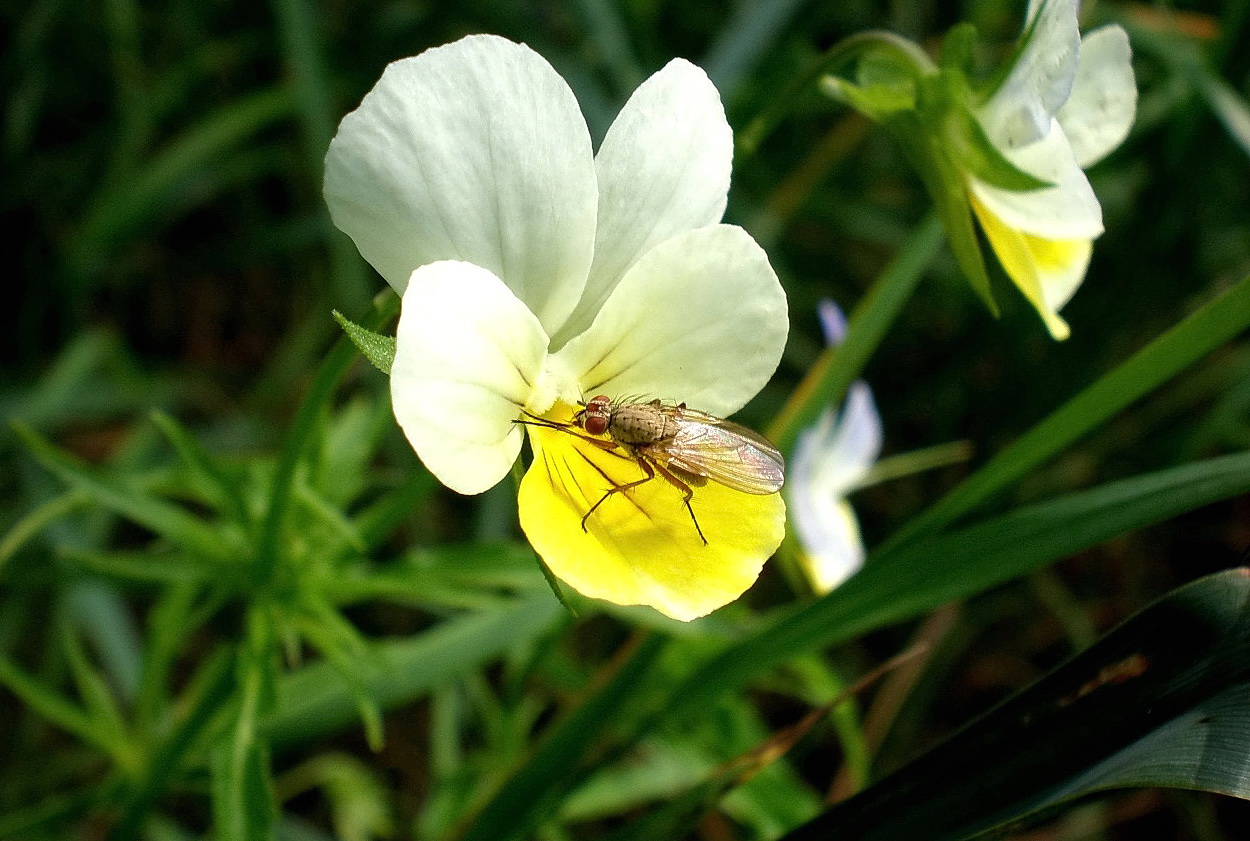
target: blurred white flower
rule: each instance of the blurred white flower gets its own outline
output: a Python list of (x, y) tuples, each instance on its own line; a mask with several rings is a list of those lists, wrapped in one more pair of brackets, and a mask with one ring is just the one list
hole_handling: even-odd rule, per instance
[[(828, 406), (813, 425), (800, 433), (789, 467), (786, 490), (791, 522), (802, 549), (803, 566), (813, 590), (820, 595), (832, 590), (862, 567), (865, 551), (856, 517), (845, 497), (862, 485), (879, 455), (882, 444), (882, 427), (870, 387), (864, 381), (855, 381), (848, 390), (847, 398), (840, 411)], [(831, 301), (821, 301), (819, 312), (827, 343), (836, 345), (845, 333), (845, 318)]]

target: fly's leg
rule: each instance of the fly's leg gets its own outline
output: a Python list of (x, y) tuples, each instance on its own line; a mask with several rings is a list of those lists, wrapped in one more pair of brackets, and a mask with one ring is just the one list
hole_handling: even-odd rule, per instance
[[(612, 495), (630, 490), (656, 478), (657, 474), (683, 494), (683, 502), (704, 546), (708, 543), (691, 505), (693, 494), (692, 481), (705, 479), (691, 473), (689, 483), (678, 476), (676, 470), (667, 468), (651, 457), (610, 440), (606, 441), (586, 434), (572, 424), (550, 421), (525, 412), (529, 419), (514, 419), (513, 423), (542, 427), (566, 433), (620, 458), (633, 460), (642, 468), (646, 475), (641, 479), (622, 484), (614, 484), (586, 513), (581, 520), (582, 532), (588, 532), (587, 523), (590, 516)], [(659, 400), (651, 402), (658, 406)], [(702, 485), (702, 481), (694, 484)]]
[(644, 455), (640, 454), (635, 457), (637, 462), (646, 474), (642, 479), (614, 486), (607, 491), (587, 512), (582, 519), (583, 532), (588, 530), (586, 524), (588, 517), (604, 502), (615, 493), (623, 493), (654, 479), (658, 475), (682, 493), (683, 501), (698, 534), (704, 546), (708, 543), (691, 505), (694, 489), (668, 468)]
[(588, 532), (586, 523), (591, 514), (611, 496), (617, 493), (623, 493), (628, 490), (641, 485), (655, 478), (656, 472), (649, 460), (642, 457), (635, 457), (636, 461), (646, 474), (642, 479), (622, 484), (615, 484), (586, 512), (581, 521), (581, 525), (584, 532)]
[(693, 487), (681, 479), (673, 471), (656, 462), (655, 468), (661, 476), (683, 494), (683, 502), (689, 513), (699, 536), (705, 546), (709, 543), (701, 529), (691, 505), (693, 494)]

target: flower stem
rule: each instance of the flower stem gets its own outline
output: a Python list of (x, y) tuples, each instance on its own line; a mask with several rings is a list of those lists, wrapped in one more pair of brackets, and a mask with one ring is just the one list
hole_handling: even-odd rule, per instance
[(855, 34), (834, 45), (795, 77), (778, 96), (770, 98), (770, 102), (739, 135), (737, 145), (740, 152), (746, 154), (754, 153), (789, 110), (795, 107), (798, 95), (816, 84), (819, 79), (827, 74), (836, 73), (871, 49), (887, 51), (901, 61), (913, 67), (918, 74), (936, 72), (936, 67), (926, 53), (917, 45), (891, 32), (874, 30)]
[(909, 236), (892, 262), (888, 265), (852, 312), (844, 341), (835, 348), (827, 348), (793, 393), (768, 430), (768, 435), (783, 453), (788, 453), (793, 447), (799, 431), (813, 422), (825, 406), (840, 403), (850, 385), (860, 374), (936, 254), (943, 240), (943, 229), (936, 214), (930, 213)]

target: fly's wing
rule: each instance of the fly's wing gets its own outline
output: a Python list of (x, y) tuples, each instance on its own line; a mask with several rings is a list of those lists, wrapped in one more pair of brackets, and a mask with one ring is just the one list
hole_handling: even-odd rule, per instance
[(781, 488), (784, 480), (784, 461), (778, 450), (762, 436), (746, 428), (725, 420), (686, 409), (676, 409), (677, 431), (663, 446), (663, 459), (668, 465), (699, 476), (703, 476), (733, 489), (752, 494), (763, 495), (774, 493)]

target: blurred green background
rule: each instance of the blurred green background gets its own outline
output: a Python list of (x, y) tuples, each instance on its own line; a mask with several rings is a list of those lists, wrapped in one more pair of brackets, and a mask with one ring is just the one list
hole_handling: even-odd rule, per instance
[[(981, 32), (987, 66), (1008, 54), (1023, 15), (1023, 3), (580, 0), (573, 2), (164, 2), (37, 0), (0, 6), (0, 71), (4, 96), (0, 209), (14, 254), (15, 298), (0, 313), (0, 416), (21, 421), (93, 466), (158, 487), (174, 458), (149, 415), (159, 409), (187, 425), (207, 450), (241, 472), (269, 469), (313, 373), (338, 333), (330, 309), (360, 318), (384, 284), (331, 225), (320, 195), (322, 158), (339, 119), (357, 104), (388, 62), (478, 31), (526, 42), (553, 63), (575, 90), (597, 139), (634, 86), (675, 55), (705, 66), (722, 93), (732, 126), (739, 130), (820, 52), (855, 31), (884, 27), (931, 46), (955, 23), (970, 20)], [(1055, 344), (1024, 301), (993, 268), (1002, 318), (990, 317), (944, 253), (865, 372), (884, 418), (887, 456), (957, 439), (970, 441), (979, 464), (1100, 375), (1250, 271), (1250, 1), (1196, 4), (1087, 3), (1089, 24), (1114, 20), (1130, 29), (1141, 98), (1137, 124), (1125, 145), (1090, 173), (1107, 221), (1085, 283), (1064, 312), (1074, 336)], [(790, 297), (793, 336), (775, 381), (739, 418), (764, 427), (821, 349), (814, 304), (825, 296), (850, 309), (928, 208), (924, 191), (887, 134), (811, 92), (758, 151), (737, 161), (727, 220), (746, 226), (766, 247)], [(1240, 497), (1124, 537), (969, 602), (882, 752), (887, 767), (1024, 684), (1089, 638), (1176, 584), (1235, 564), (1250, 539), (1250, 499)], [(80, 626), (113, 676), (134, 668), (121, 653), (146, 646), (141, 620), (156, 602), (150, 585), (121, 586), (73, 559), (75, 549), (141, 547), (148, 536), (138, 527), (71, 499), (67, 511), (0, 560), (0, 650), (55, 680), (66, 673), (57, 644), (60, 622)], [(1243, 337), (1030, 477), (1002, 507), (1250, 446), (1250, 344)], [(94, 780), (99, 769), (72, 740), (44, 727), (0, 693), (0, 810), (32, 807), (54, 792)], [(313, 740), (274, 756), (279, 773), (332, 749), (360, 756), (380, 774), (402, 838), (429, 802), (430, 710), (419, 704), (390, 714), (384, 752), (372, 756), (359, 734)], [(1149, 791), (1113, 801), (1104, 835), (1051, 834), (1038, 837), (1239, 839), (1250, 813), (1240, 802)], [(378, 552), (515, 537), (515, 503), (507, 484), (475, 501), (426, 486)], [(398, 488), (422, 469), (388, 416), (384, 379), (360, 360), (343, 390), (375, 446), (366, 459), (370, 488)], [(873, 487), (854, 498), (869, 546), (878, 542), (969, 471), (958, 465)], [(26, 451), (6, 422), (0, 429), (0, 526), (5, 532), (64, 490)], [(411, 603), (356, 605), (347, 617), (371, 636), (411, 634), (451, 610)], [(564, 674), (569, 692), (620, 642), (621, 628), (606, 621), (588, 623)], [(841, 654), (847, 664), (872, 664), (897, 651), (912, 630), (876, 632)], [(312, 826), (328, 826), (324, 800), (309, 794), (286, 805)], [(749, 599), (763, 605), (785, 598), (781, 577), (768, 571)], [(766, 716), (788, 721), (794, 709), (766, 695), (757, 699)], [(230, 632), (224, 619), (201, 630), (203, 650)], [(94, 838), (89, 820), (73, 837)], [(206, 819), (191, 805), (191, 827)]]

